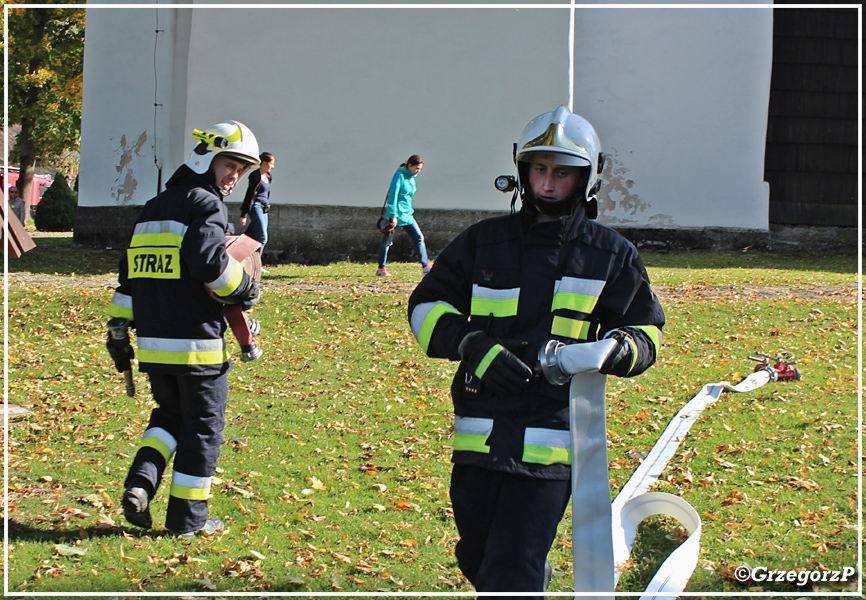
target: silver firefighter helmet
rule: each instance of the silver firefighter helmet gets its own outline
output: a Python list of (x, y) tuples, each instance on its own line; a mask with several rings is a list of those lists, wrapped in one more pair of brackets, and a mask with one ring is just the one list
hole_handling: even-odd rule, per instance
[(604, 154), (601, 150), (601, 142), (595, 129), (585, 118), (573, 113), (564, 105), (554, 111), (542, 114), (532, 120), (524, 129), (515, 148), (514, 158), (518, 173), (517, 184), (524, 202), (528, 202), (539, 208), (529, 185), (529, 164), (540, 154), (554, 158), (558, 165), (581, 167), (586, 170), (585, 185), (559, 207), (548, 207), (543, 213), (553, 209), (560, 215), (571, 214), (580, 200), (591, 202), (595, 200), (595, 193), (600, 183), (599, 178), (604, 166)]

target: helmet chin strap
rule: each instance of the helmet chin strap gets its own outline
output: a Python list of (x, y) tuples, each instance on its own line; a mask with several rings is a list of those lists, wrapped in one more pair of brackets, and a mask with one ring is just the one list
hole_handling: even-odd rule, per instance
[[(569, 199), (554, 203), (544, 203), (538, 200), (529, 192), (522, 196), (525, 207), (530, 209), (531, 212), (539, 212), (547, 216), (557, 218), (565, 216), (570, 217), (581, 211), (587, 219), (597, 219), (597, 202), (594, 196), (583, 202), (580, 201), (577, 193)], [(541, 210), (542, 206), (549, 210)]]
[(576, 207), (577, 209), (579, 191), (577, 190), (568, 198), (555, 202), (546, 202), (538, 199), (529, 187), (523, 189), (523, 195), (524, 201), (528, 201), (533, 207), (541, 213), (549, 217), (557, 218), (574, 214)]
[(221, 198), (225, 198), (227, 196), (232, 192), (234, 185), (228, 191), (224, 191), (220, 188), (216, 179), (216, 175), (212, 167), (209, 167), (208, 169), (202, 176), (219, 194)]
[(546, 202), (534, 198), (534, 206), (543, 214), (550, 217), (560, 217), (572, 215), (575, 207), (574, 196), (572, 198), (555, 202)]

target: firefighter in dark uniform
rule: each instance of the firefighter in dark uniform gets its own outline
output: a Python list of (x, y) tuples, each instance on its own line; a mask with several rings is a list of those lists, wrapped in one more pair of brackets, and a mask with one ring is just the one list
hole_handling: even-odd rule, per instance
[[(243, 124), (229, 120), (192, 134), (199, 142), (188, 159), (167, 181), (166, 190), (145, 204), (135, 224), (130, 246), (119, 266), (119, 284), (110, 303), (109, 317), (127, 320), (136, 331), (139, 368), (148, 375), (156, 404), (125, 482), (122, 504), (127, 521), (142, 528), (152, 528), (150, 506), (168, 462), (175, 457), (165, 524), (171, 534), (188, 537), (198, 532), (213, 533), (225, 527), (221, 520), (208, 517), (208, 495), (222, 445), (227, 393), (227, 373), (232, 368), (225, 341), (224, 305), (210, 294), (247, 307), (256, 304), (261, 288), (226, 251), (227, 210), (223, 199), (249, 169), (259, 164), (259, 150), (255, 135)], [(129, 342), (119, 343), (109, 335), (108, 348), (120, 372), (134, 354)]]
[[(570, 497), (569, 386), (554, 386), (538, 374), (538, 351), (551, 339), (567, 343), (584, 343), (611, 337), (618, 342), (600, 372), (630, 378), (653, 365), (660, 347), (664, 315), (635, 247), (616, 232), (592, 220), (597, 214), (596, 194), (604, 161), (598, 136), (589, 122), (563, 107), (532, 120), (523, 131), (514, 153), (518, 176), (509, 187), (516, 189), (510, 215), (487, 219), (470, 226), (441, 252), (432, 270), (411, 294), (408, 311), (412, 332), (428, 356), (461, 361), (451, 387), (455, 413), (453, 467), (450, 493), (460, 540), (455, 548), (459, 567), (479, 592), (544, 592), (552, 571), (546, 559)], [(513, 210), (518, 192), (522, 201), (519, 212)]]

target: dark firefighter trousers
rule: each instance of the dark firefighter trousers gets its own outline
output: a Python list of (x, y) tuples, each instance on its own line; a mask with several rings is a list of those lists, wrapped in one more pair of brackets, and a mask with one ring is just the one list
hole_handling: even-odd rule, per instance
[(461, 570), (478, 592), (539, 592), (538, 599), (543, 598), (545, 562), (556, 535), (557, 527), (564, 514), (571, 492), (570, 480), (547, 480), (488, 470), (480, 467), (458, 464), (453, 467), (450, 492), (456, 525), (461, 538), (456, 547), (456, 556)]
[[(209, 376), (151, 374), (149, 378), (154, 399), (158, 406), (151, 411), (148, 429), (163, 428), (177, 441), (173, 464), (173, 471), (196, 477), (213, 477), (222, 445), (228, 389), (227, 373)], [(204, 526), (208, 516), (208, 500), (190, 500), (170, 495), (166, 516), (166, 527), (174, 533), (185, 533), (199, 530)], [(150, 447), (140, 447), (133, 461), (125, 485), (137, 476), (143, 477), (152, 487), (150, 493), (155, 494), (166, 467), (166, 461), (160, 452)]]

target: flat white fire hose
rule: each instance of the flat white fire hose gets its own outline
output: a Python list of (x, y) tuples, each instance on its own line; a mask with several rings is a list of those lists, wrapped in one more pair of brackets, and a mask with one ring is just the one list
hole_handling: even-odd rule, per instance
[(766, 370), (754, 372), (735, 387), (725, 383), (708, 384), (676, 414), (649, 454), (611, 504), (608, 470), (605, 401), (606, 376), (598, 371), (616, 344), (613, 339), (567, 346), (550, 341), (538, 356), (544, 373), (551, 383), (563, 384), (570, 376), (570, 429), (572, 449), (572, 480), (574, 583), (576, 592), (600, 592), (600, 596), (580, 596), (580, 598), (611, 598), (621, 573), (620, 568), (627, 562), (639, 523), (649, 516), (660, 515), (676, 518), (686, 529), (690, 536), (665, 560), (640, 598), (674, 597), (684, 590), (697, 564), (700, 544), (701, 520), (692, 506), (677, 496), (660, 492), (646, 493), (672, 458), (691, 426), (705, 408), (717, 400), (723, 391), (747, 392), (766, 384), (772, 377)]

